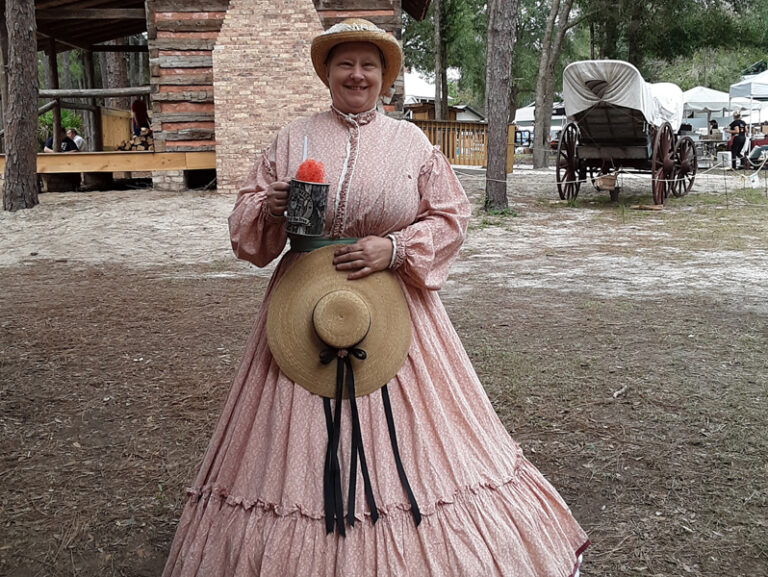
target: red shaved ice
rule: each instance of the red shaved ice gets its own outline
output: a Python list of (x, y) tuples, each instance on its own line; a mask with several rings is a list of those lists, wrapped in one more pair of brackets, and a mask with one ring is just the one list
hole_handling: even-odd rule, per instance
[(321, 162), (311, 159), (306, 159), (299, 167), (296, 174), (296, 180), (313, 183), (325, 183), (325, 175), (324, 166)]

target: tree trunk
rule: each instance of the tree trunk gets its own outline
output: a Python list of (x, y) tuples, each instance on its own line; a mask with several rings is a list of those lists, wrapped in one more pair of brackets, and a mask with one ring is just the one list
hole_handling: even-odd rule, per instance
[(61, 71), (59, 87), (62, 88), (72, 88), (71, 59), (72, 51), (67, 51), (60, 54), (58, 59), (59, 61), (59, 66)]
[(435, 115), (435, 120), (445, 120), (445, 111), (443, 108), (443, 93), (445, 89), (443, 85), (443, 70), (445, 66), (442, 47), (444, 42), (443, 35), (443, 10), (444, 0), (433, 0), (434, 30), (434, 42), (435, 48), (434, 52), (435, 58), (435, 103), (434, 107)]
[(641, 53), (641, 45), (642, 31), (644, 26), (643, 17), (643, 4), (638, 2), (634, 2), (629, 5), (628, 11), (629, 13), (629, 22), (627, 28), (627, 61), (636, 66), (639, 64)]
[[(53, 109), (52, 114), (52, 150), (57, 152), (61, 150), (62, 139), (61, 134), (62, 121), (60, 99), (54, 98), (56, 105)], [(56, 45), (55, 40), (51, 38), (49, 44), (49, 48), (47, 61), (49, 73), (48, 76), (50, 84), (50, 88), (55, 90), (59, 89), (58, 62), (56, 51)]]
[(484, 207), (486, 211), (502, 211), (509, 208), (507, 194), (507, 157), (510, 83), (512, 56), (514, 48), (518, 0), (493, 0), (489, 7), (486, 62), (486, 87), (488, 128), (487, 148), (486, 193)]
[(548, 164), (550, 148), (550, 138), (555, 80), (555, 68), (560, 56), (563, 40), (569, 27), (568, 22), (572, 6), (574, 0), (553, 0), (543, 39), (537, 80), (534, 119), (534, 139), (533, 168), (546, 168)]
[[(127, 55), (128, 74), (129, 86), (137, 86), (136, 78), (137, 74), (136, 57), (136, 53), (130, 52)], [(129, 46), (134, 46), (134, 40), (133, 36), (127, 38)]]
[(516, 111), (518, 107), (520, 88), (518, 74), (515, 73), (519, 70), (519, 51), (514, 51), (512, 58), (512, 71), (510, 81), (509, 99), (510, 99), (509, 105), (510, 115), (509, 121), (510, 123), (514, 122)]
[[(103, 150), (102, 124), (101, 121), (101, 110), (100, 108), (94, 113), (89, 113), (90, 119), (90, 130), (87, 134), (87, 138), (89, 142), (90, 151), (99, 151)], [(95, 88), (95, 66), (92, 51), (83, 51), (83, 67), (85, 86), (87, 88)], [(93, 106), (97, 105), (97, 98), (90, 98), (86, 101)]]
[(25, 208), (30, 208), (38, 204), (38, 192), (36, 168), (37, 154), (36, 130), (37, 124), (37, 95), (38, 85), (36, 23), (34, 0), (16, 0), (11, 3), (6, 3), (5, 23), (7, 27), (9, 92), (7, 110), (7, 147), (3, 196), (3, 210), (14, 211)]
[[(147, 78), (145, 81), (146, 72), (147, 67), (148, 69), (148, 59), (149, 55), (148, 52), (139, 52), (138, 55), (138, 85), (150, 84)], [(138, 43), (140, 45), (146, 45), (142, 38)]]
[[(6, 108), (8, 103), (8, 84), (6, 71), (8, 62), (8, 54), (7, 31), (5, 26), (0, 25), (0, 130), (5, 131), (6, 127), (5, 119), (7, 118)], [(0, 15), (2, 15), (2, 21), (5, 22), (5, 2), (0, 5)], [(0, 139), (0, 153), (4, 153), (4, 135)]]
[[(127, 68), (125, 59), (122, 53), (116, 52), (107, 52), (105, 53), (99, 53), (101, 67), (102, 83), (102, 88), (127, 88), (129, 85)], [(105, 107), (112, 108), (123, 110), (129, 110), (131, 102), (130, 97), (111, 97), (105, 99)], [(115, 44), (119, 41), (111, 41), (107, 44)]]

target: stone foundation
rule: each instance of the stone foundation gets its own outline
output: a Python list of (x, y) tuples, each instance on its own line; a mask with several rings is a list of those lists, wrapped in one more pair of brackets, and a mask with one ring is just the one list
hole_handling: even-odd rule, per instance
[(152, 173), (153, 186), (154, 190), (169, 192), (178, 192), (186, 188), (186, 184), (184, 175), (184, 171), (158, 171)]

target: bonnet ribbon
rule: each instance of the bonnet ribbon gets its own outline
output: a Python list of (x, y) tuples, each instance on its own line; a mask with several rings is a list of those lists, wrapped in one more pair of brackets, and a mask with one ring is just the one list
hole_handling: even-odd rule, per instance
[[(335, 407), (332, 413), (330, 398), (323, 398), (329, 441), (325, 459), (324, 478), (324, 502), (326, 533), (333, 533), (335, 528), (341, 536), (345, 536), (345, 529), (341, 482), (341, 473), (338, 455), (341, 425), (341, 408), (343, 392), (345, 385), (349, 402), (352, 422), (352, 431), (347, 512), (347, 521), (352, 528), (355, 521), (355, 500), (357, 476), (357, 462), (359, 457), (365, 495), (371, 514), (371, 520), (375, 524), (379, 517), (365, 456), (355, 392), (355, 387), (351, 356), (363, 361), (367, 358), (366, 351), (356, 348), (342, 349), (328, 348), (319, 353), (322, 364), (327, 364), (337, 358), (337, 373), (335, 395)], [(390, 439), (398, 473), (411, 506), (411, 511), (417, 527), (421, 521), (421, 513), (409, 483), (400, 457), (390, 399), (386, 384), (382, 388), (382, 396)]]

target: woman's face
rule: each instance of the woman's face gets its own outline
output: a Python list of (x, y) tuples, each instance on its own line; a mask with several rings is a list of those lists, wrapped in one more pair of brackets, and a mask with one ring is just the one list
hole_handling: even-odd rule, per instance
[(327, 64), (328, 80), (334, 106), (343, 113), (350, 114), (355, 114), (372, 109), (375, 105), (382, 88), (383, 65), (380, 52), (375, 45), (365, 42), (350, 42), (338, 45), (332, 50)]

